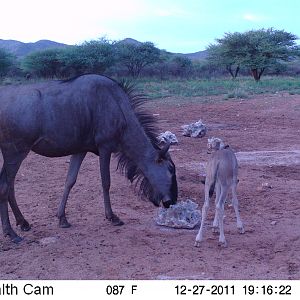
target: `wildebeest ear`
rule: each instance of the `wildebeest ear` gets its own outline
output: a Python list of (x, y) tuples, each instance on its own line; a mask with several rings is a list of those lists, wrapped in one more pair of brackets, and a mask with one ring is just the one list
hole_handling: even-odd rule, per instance
[(163, 147), (163, 148), (158, 151), (159, 157), (161, 159), (167, 158), (166, 157), (166, 155), (170, 147), (170, 142), (167, 142)]

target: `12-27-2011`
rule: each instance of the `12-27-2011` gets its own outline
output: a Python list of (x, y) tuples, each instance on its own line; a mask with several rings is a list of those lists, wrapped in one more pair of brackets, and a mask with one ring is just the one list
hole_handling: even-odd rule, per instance
[(177, 296), (178, 295), (201, 295), (205, 294), (218, 295), (234, 295), (235, 289), (234, 290), (234, 285), (213, 285), (209, 286), (201, 285), (194, 285), (190, 286), (186, 285), (176, 285), (175, 287)]

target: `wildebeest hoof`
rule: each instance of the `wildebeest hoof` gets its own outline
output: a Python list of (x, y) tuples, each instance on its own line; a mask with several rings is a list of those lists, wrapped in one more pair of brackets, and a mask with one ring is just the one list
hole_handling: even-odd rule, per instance
[(116, 226), (120, 226), (124, 225), (124, 222), (120, 220), (117, 216), (113, 214), (113, 216), (107, 219), (112, 223), (112, 225)]
[(112, 224), (115, 226), (120, 226), (124, 225), (124, 222), (118, 218), (116, 219), (111, 220)]
[(71, 224), (67, 221), (66, 217), (61, 217), (59, 220), (59, 227), (62, 228), (67, 228), (71, 227)]
[(18, 236), (14, 236), (16, 237), (11, 238), (11, 240), (13, 243), (18, 244), (24, 239)]
[(24, 220), (23, 224), (20, 225), (21, 230), (24, 231), (29, 231), (31, 229), (31, 225), (25, 220)]

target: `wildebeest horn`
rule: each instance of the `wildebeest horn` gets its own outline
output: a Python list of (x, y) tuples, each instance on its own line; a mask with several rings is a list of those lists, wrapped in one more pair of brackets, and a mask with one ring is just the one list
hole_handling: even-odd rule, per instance
[(159, 149), (159, 155), (160, 157), (164, 157), (168, 151), (170, 147), (170, 142), (167, 142), (163, 147), (160, 151)]

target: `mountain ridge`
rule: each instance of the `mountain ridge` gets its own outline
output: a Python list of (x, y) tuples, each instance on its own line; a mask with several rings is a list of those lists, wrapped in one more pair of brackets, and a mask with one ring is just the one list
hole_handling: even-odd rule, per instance
[[(37, 51), (54, 48), (60, 48), (72, 46), (66, 44), (44, 39), (36, 42), (31, 42), (27, 43), (14, 40), (6, 40), (0, 39), (0, 48), (3, 48), (19, 58), (22, 58), (31, 53)], [(199, 60), (205, 59), (207, 55), (207, 50), (202, 50), (204, 51), (200, 51), (192, 53), (178, 53), (168, 52), (174, 55), (183, 56), (188, 58), (194, 61)], [(142, 43), (132, 38), (126, 38), (118, 42), (123, 43), (127, 43), (137, 45)]]
[(50, 40), (40, 40), (36, 42), (28, 43), (22, 42), (15, 40), (6, 40), (0, 39), (0, 48), (3, 48), (19, 58), (21, 58), (31, 53), (36, 51), (54, 48), (57, 48), (68, 47), (69, 45), (52, 41)]

